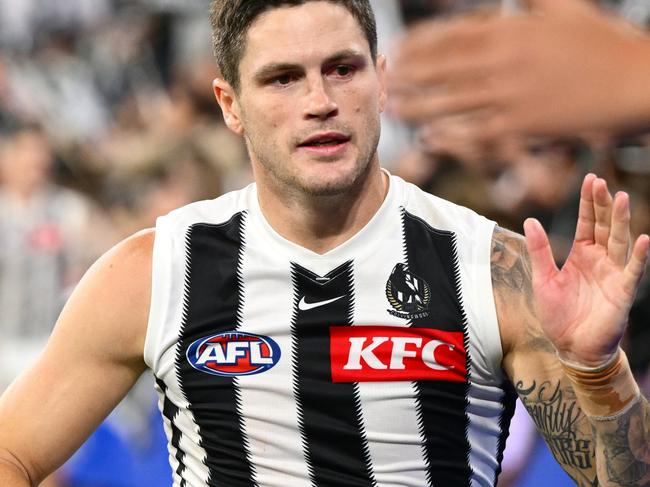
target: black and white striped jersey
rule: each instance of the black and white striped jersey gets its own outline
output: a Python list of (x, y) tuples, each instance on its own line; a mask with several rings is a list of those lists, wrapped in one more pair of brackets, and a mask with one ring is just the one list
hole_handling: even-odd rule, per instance
[(322, 256), (284, 239), (272, 229), (260, 211), (255, 184), (219, 198), (189, 205), (158, 219), (154, 249), (152, 302), (144, 358), (155, 374), (167, 434), (175, 487), (240, 487), (494, 486), (515, 399), (500, 368), (502, 354), (490, 276), (490, 252), (493, 223), (469, 210), (429, 195), (393, 176), (387, 196), (379, 211), (356, 236)]

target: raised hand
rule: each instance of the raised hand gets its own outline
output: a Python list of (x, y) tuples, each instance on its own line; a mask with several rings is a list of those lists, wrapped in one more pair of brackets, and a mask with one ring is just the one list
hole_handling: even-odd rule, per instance
[(604, 180), (590, 174), (585, 177), (582, 187), (578, 222), (571, 252), (561, 270), (555, 265), (547, 236), (538, 220), (529, 219), (523, 224), (533, 273), (533, 287), (536, 310), (543, 330), (555, 347), (561, 359), (579, 365), (590, 367), (602, 365), (616, 353), (627, 324), (628, 314), (647, 261), (650, 239), (646, 234), (637, 238), (630, 252), (630, 212), (628, 195), (620, 191), (613, 199)]
[(511, 134), (562, 136), (594, 131), (625, 132), (650, 128), (650, 98), (646, 94), (650, 81), (650, 35), (595, 5), (591, 0), (529, 0), (530, 12), (505, 15), (495, 12), (490, 15), (476, 14), (447, 21), (428, 21), (410, 30), (398, 45), (390, 78), (392, 111), (398, 116), (429, 128), (429, 133), (434, 133), (447, 123), (447, 117), (463, 117), (466, 132), (473, 131), (473, 138), (485, 140)]

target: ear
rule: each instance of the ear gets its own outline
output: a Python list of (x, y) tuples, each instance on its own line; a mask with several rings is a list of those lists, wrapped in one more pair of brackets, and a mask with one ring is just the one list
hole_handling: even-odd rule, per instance
[(228, 128), (242, 137), (244, 133), (244, 128), (241, 119), (241, 111), (235, 91), (229, 83), (220, 77), (213, 80), (213, 90), (217, 101), (222, 111), (225, 122)]
[(386, 69), (387, 63), (386, 58), (383, 54), (379, 54), (377, 58), (376, 67), (378, 77), (379, 85), (379, 103), (380, 113), (384, 113), (387, 103), (387, 92)]

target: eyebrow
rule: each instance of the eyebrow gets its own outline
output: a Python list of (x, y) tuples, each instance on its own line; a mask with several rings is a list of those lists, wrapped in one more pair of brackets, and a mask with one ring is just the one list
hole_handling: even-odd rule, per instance
[[(304, 70), (303, 65), (291, 63), (269, 63), (257, 70), (253, 76), (254, 80), (263, 81), (279, 73), (303, 71)], [(331, 65), (346, 59), (353, 58), (365, 60), (365, 55), (360, 51), (353, 49), (346, 49), (337, 52), (325, 59), (322, 63), (323, 66)]]

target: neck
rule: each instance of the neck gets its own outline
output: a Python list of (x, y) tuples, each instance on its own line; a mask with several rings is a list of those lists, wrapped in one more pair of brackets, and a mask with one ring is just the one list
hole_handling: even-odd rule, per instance
[(357, 186), (342, 194), (323, 196), (290, 193), (258, 181), (258, 198), (262, 212), (273, 229), (284, 238), (312, 251), (321, 254), (325, 253), (348, 240), (363, 228), (379, 209), (386, 196), (389, 182), (387, 174), (380, 169), (378, 161), (369, 164), (367, 173), (362, 176)]

